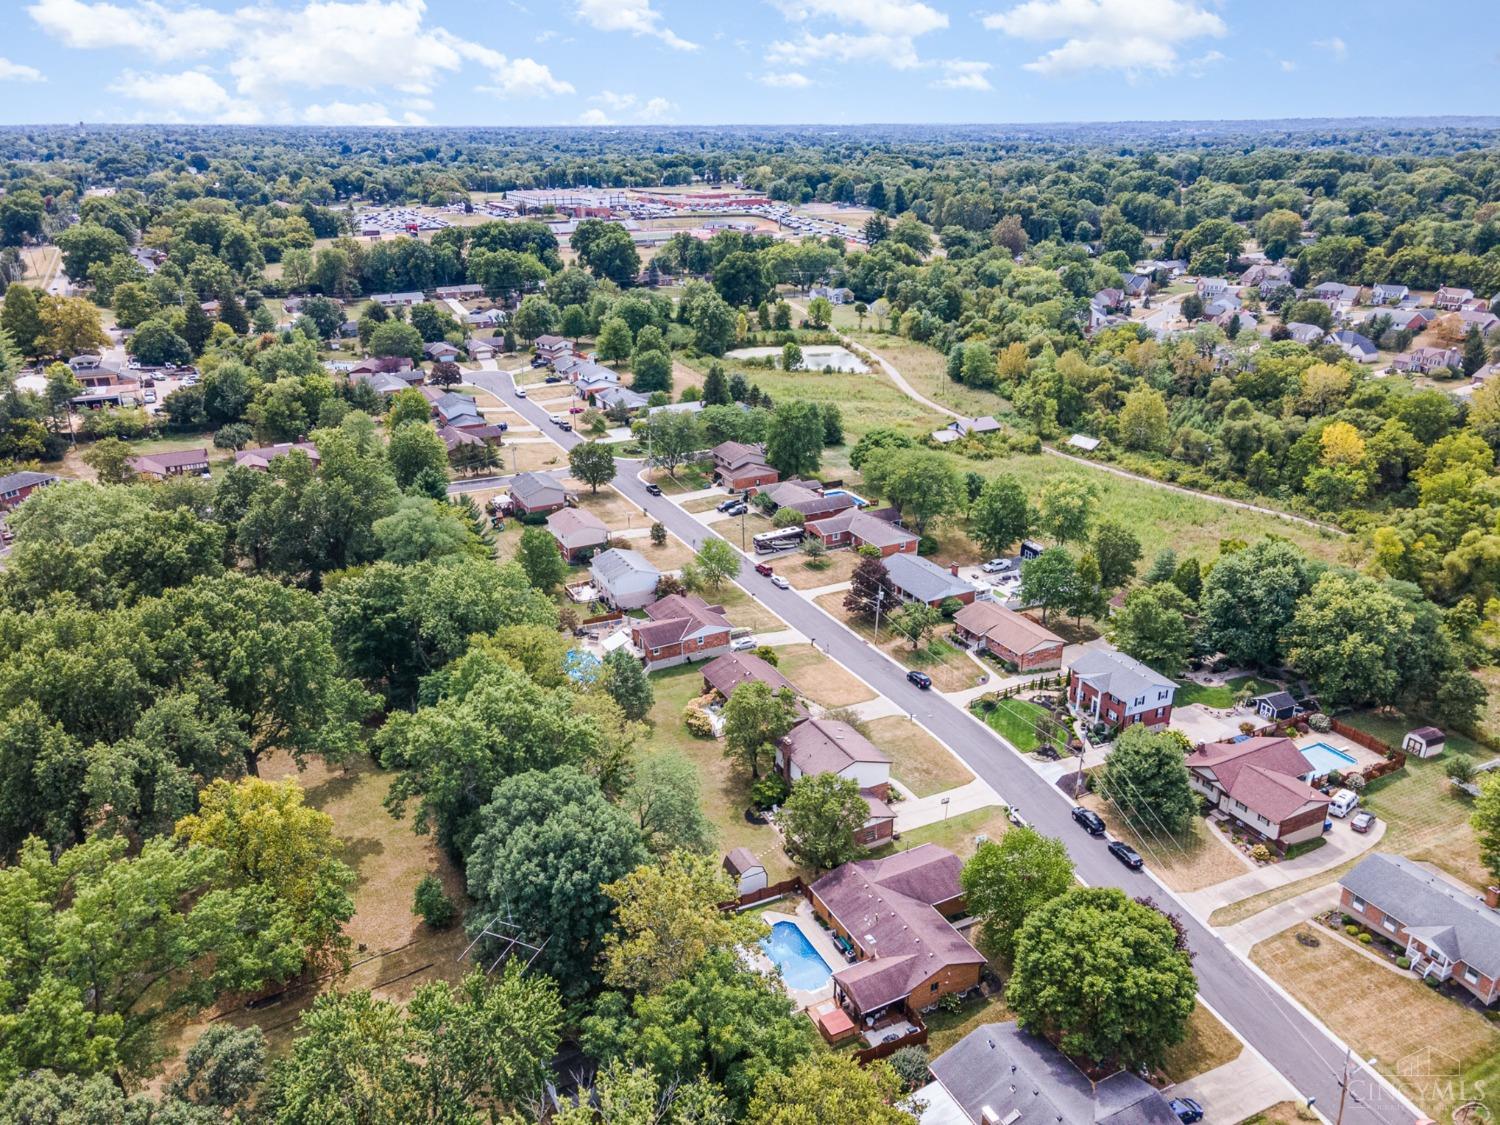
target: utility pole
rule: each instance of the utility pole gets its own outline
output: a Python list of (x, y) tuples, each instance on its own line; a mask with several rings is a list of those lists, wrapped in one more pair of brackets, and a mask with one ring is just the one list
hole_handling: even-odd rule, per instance
[(1342, 1075), (1340, 1082), (1340, 1098), (1335, 1125), (1341, 1125), (1348, 1090), (1349, 1064), (1351, 1048), (1346, 1046), (1346, 1050)]
[(883, 600), (884, 590), (881, 588), (877, 590), (876, 599), (875, 624), (874, 628), (875, 632), (875, 641), (878, 646), (879, 638), (880, 617)]

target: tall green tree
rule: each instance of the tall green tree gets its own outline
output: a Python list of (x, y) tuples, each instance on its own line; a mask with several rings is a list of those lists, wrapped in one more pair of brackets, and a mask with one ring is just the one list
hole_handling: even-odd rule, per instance
[(1300, 600), (1311, 587), (1313, 575), (1307, 561), (1295, 547), (1285, 541), (1268, 539), (1242, 550), (1218, 557), (1205, 582), (1200, 602), (1204, 637), (1208, 645), (1226, 654), (1235, 665), (1261, 668), (1278, 666), (1284, 657), (1284, 637)]
[(863, 849), (854, 836), (870, 817), (869, 808), (855, 780), (830, 773), (803, 775), (796, 780), (777, 814), (777, 823), (782, 832), (788, 855), (819, 870), (829, 870), (856, 857)]
[(1114, 612), (1109, 623), (1109, 638), (1120, 650), (1168, 676), (1180, 676), (1192, 647), (1192, 635), (1185, 613), (1189, 606), (1185, 595), (1171, 582), (1133, 589), (1127, 594), (1121, 607)]
[(805, 400), (790, 400), (778, 404), (771, 419), (766, 442), (767, 462), (778, 471), (783, 479), (811, 476), (817, 472), (821, 464), (824, 431), (821, 413), (816, 404)]
[(1152, 731), (1138, 723), (1129, 726), (1119, 735), (1103, 769), (1096, 776), (1096, 787), (1146, 839), (1183, 835), (1189, 830), (1198, 808), (1198, 800), (1190, 786), (1185, 754), (1188, 748), (1185, 738), (1175, 731)]
[(970, 508), (968, 519), (970, 533), (987, 553), (1000, 556), (1026, 536), (1030, 529), (1031, 513), (1024, 490), (1013, 477), (1001, 476), (987, 480)]
[[(620, 804), (634, 819), (648, 847), (657, 855), (680, 849), (702, 852), (711, 847), (716, 835), (714, 827), (704, 814), (699, 801), (700, 785), (696, 767), (686, 757), (670, 752), (649, 755), (636, 763), (630, 782), (620, 798)], [(735, 896), (731, 894), (715, 901), (723, 902)]]
[(1119, 589), (1135, 576), (1136, 565), (1142, 557), (1142, 548), (1139, 540), (1133, 532), (1117, 521), (1107, 519), (1100, 522), (1095, 528), (1091, 540), (1092, 551), (1099, 567), (1101, 585), (1107, 590)]
[(761, 762), (774, 756), (776, 742), (791, 729), (799, 717), (795, 697), (788, 689), (773, 690), (770, 685), (759, 681), (747, 681), (735, 687), (724, 707), (724, 726), (725, 756), (737, 760), (749, 769), (753, 778), (759, 778)]
[(1037, 526), (1060, 543), (1083, 541), (1093, 521), (1098, 501), (1098, 490), (1093, 483), (1077, 475), (1052, 476), (1042, 487), (1037, 498)]
[(579, 443), (569, 451), (569, 467), (572, 475), (590, 486), (592, 492), (597, 492), (599, 485), (609, 483), (615, 476), (615, 458), (609, 446), (595, 441)]
[(1063, 843), (1025, 826), (1007, 831), (998, 841), (984, 841), (964, 866), (961, 877), (968, 912), (981, 921), (981, 937), (987, 950), (1008, 960), (1014, 955), (1016, 936), (1027, 917), (1038, 908), (1075, 886), (1073, 867)]
[(654, 690), (641, 662), (625, 649), (616, 649), (604, 658), (605, 673), (604, 686), (629, 721), (640, 721), (646, 718), (654, 704)]
[(1052, 547), (1038, 556), (1022, 562), (1020, 595), (1025, 604), (1041, 606), (1044, 625), (1050, 612), (1056, 609), (1065, 609), (1077, 603), (1079, 584), (1077, 565), (1064, 547)]

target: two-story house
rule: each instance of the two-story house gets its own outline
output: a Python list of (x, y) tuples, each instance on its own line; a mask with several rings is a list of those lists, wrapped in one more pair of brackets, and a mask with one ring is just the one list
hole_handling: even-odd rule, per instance
[(890, 793), (890, 758), (849, 723), (830, 719), (807, 718), (793, 726), (777, 743), (775, 761), (777, 769), (790, 785), (802, 777), (829, 773), (856, 782), (868, 808), (867, 820), (854, 835), (856, 842), (868, 847), (879, 846), (893, 837), (895, 814), (886, 801)]
[(1118, 730), (1135, 723), (1142, 723), (1152, 730), (1164, 727), (1169, 723), (1177, 684), (1138, 661), (1115, 649), (1086, 649), (1069, 667), (1068, 698), (1074, 712)]
[(1262, 736), (1235, 742), (1204, 743), (1186, 757), (1190, 783), (1194, 791), (1212, 800), (1215, 807), (1255, 835), (1282, 849), (1320, 836), (1331, 798), (1308, 784), (1309, 764), (1289, 738)]
[(723, 486), (740, 491), (761, 488), (779, 481), (779, 473), (765, 462), (764, 446), (725, 440), (710, 451), (714, 464), (714, 479)]

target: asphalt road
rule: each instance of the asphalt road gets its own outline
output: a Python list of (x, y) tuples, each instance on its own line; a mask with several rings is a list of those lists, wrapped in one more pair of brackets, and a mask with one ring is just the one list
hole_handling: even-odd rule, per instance
[[(837, 661), (908, 712), (933, 735), (954, 749), (970, 768), (1042, 832), (1065, 841), (1081, 881), (1094, 886), (1118, 886), (1133, 896), (1151, 896), (1160, 906), (1180, 916), (1186, 928), (1202, 998), (1305, 1097), (1316, 1097), (1317, 1107), (1332, 1118), (1338, 1106), (1346, 1050), (1324, 1028), (1276, 990), (1149, 874), (1150, 854), (1146, 872), (1131, 873), (1070, 819), (1071, 800), (1035, 772), (987, 726), (934, 692), (920, 690), (906, 680), (904, 669), (796, 591), (776, 588), (745, 561), (737, 580), (751, 595), (813, 639)], [(1359, 1066), (1356, 1057), (1343, 1116), (1345, 1122), (1394, 1125), (1413, 1122), (1414, 1113), (1385, 1082)], [(638, 476), (641, 462), (623, 462), (613, 485), (691, 547), (696, 548), (714, 532), (667, 499), (650, 496)], [(517, 399), (509, 373), (480, 370), (468, 378), (520, 412), (566, 450), (584, 440), (551, 424), (547, 411), (525, 399)]]

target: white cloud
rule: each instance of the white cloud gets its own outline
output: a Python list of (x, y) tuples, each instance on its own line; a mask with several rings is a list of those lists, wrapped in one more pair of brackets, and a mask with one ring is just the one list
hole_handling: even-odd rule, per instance
[(182, 59), (228, 48), (235, 40), (234, 22), (230, 15), (194, 5), (167, 5), (150, 0), (126, 5), (85, 0), (36, 0), (26, 9), (40, 28), (69, 47), (86, 49), (131, 48), (160, 60)]
[(1189, 75), (1196, 78), (1202, 77), (1213, 67), (1227, 60), (1227, 55), (1217, 50), (1209, 50), (1202, 55), (1189, 60), (1186, 64), (1186, 69)]
[(1024, 65), (1027, 69), (1046, 75), (1069, 74), (1091, 69), (1121, 70), (1130, 74), (1175, 72), (1180, 66), (1178, 46), (1203, 37), (1221, 37), (1228, 33), (1223, 19), (1194, 0), (1029, 0), (1011, 9), (983, 16), (984, 27), (1027, 41), (1063, 40), (1062, 44)]
[(591, 126), (599, 126), (608, 125), (612, 123), (609, 117), (602, 109), (595, 108), (584, 111), (579, 118), (579, 124)]
[(1292, 60), (1287, 59), (1283, 59), (1279, 61), (1280, 70), (1284, 73), (1291, 73), (1297, 69), (1296, 63)]
[(1348, 52), (1347, 43), (1340, 37), (1334, 36), (1327, 39), (1315, 41), (1313, 46), (1328, 52), (1338, 61), (1342, 62), (1347, 58)]
[(668, 117), (676, 108), (675, 104), (662, 97), (652, 97), (640, 109), (638, 116), (643, 122), (659, 122)]
[(983, 92), (993, 90), (992, 86), (986, 75), (992, 64), (983, 61), (954, 59), (937, 61), (933, 64), (941, 75), (929, 84), (935, 88), (965, 90)]
[(13, 62), (0, 55), (0, 81), (16, 81), (35, 82), (46, 81), (41, 71), (33, 67)]
[(167, 121), (212, 121), (225, 124), (255, 123), (263, 119), (263, 113), (256, 104), (233, 96), (209, 73), (191, 70), (178, 73), (146, 73), (126, 71), (109, 86), (109, 90), (147, 106)]
[(398, 124), (383, 103), (375, 102), (352, 103), (336, 101), (328, 103), (307, 106), (302, 112), (302, 117), (306, 124), (332, 126), (352, 125), (357, 126), (390, 126)]
[(763, 74), (758, 79), (760, 83), (769, 87), (797, 89), (809, 87), (812, 83), (808, 77), (796, 71), (788, 72), (771, 72)]
[(947, 15), (917, 0), (772, 0), (789, 20), (801, 22), (816, 18), (827, 18), (843, 24), (861, 27), (885, 35), (915, 37), (947, 27), (949, 22)]
[(680, 37), (662, 22), (662, 15), (652, 7), (651, 0), (575, 0), (575, 11), (578, 19), (599, 31), (608, 32), (626, 32), (638, 36), (650, 36), (660, 39), (669, 46), (679, 50), (696, 50), (698, 45)]
[(676, 105), (665, 98), (657, 96), (643, 101), (635, 94), (604, 90), (589, 99), (603, 108), (587, 111), (584, 116), (590, 120), (580, 120), (585, 124), (614, 124), (617, 116), (628, 115), (637, 121), (645, 123), (660, 122), (677, 109)]
[(768, 52), (767, 61), (775, 65), (800, 67), (831, 63), (884, 62), (897, 69), (910, 69), (921, 65), (921, 60), (910, 37), (876, 34), (854, 34), (838, 32), (817, 35), (804, 31), (796, 39), (773, 42)]

